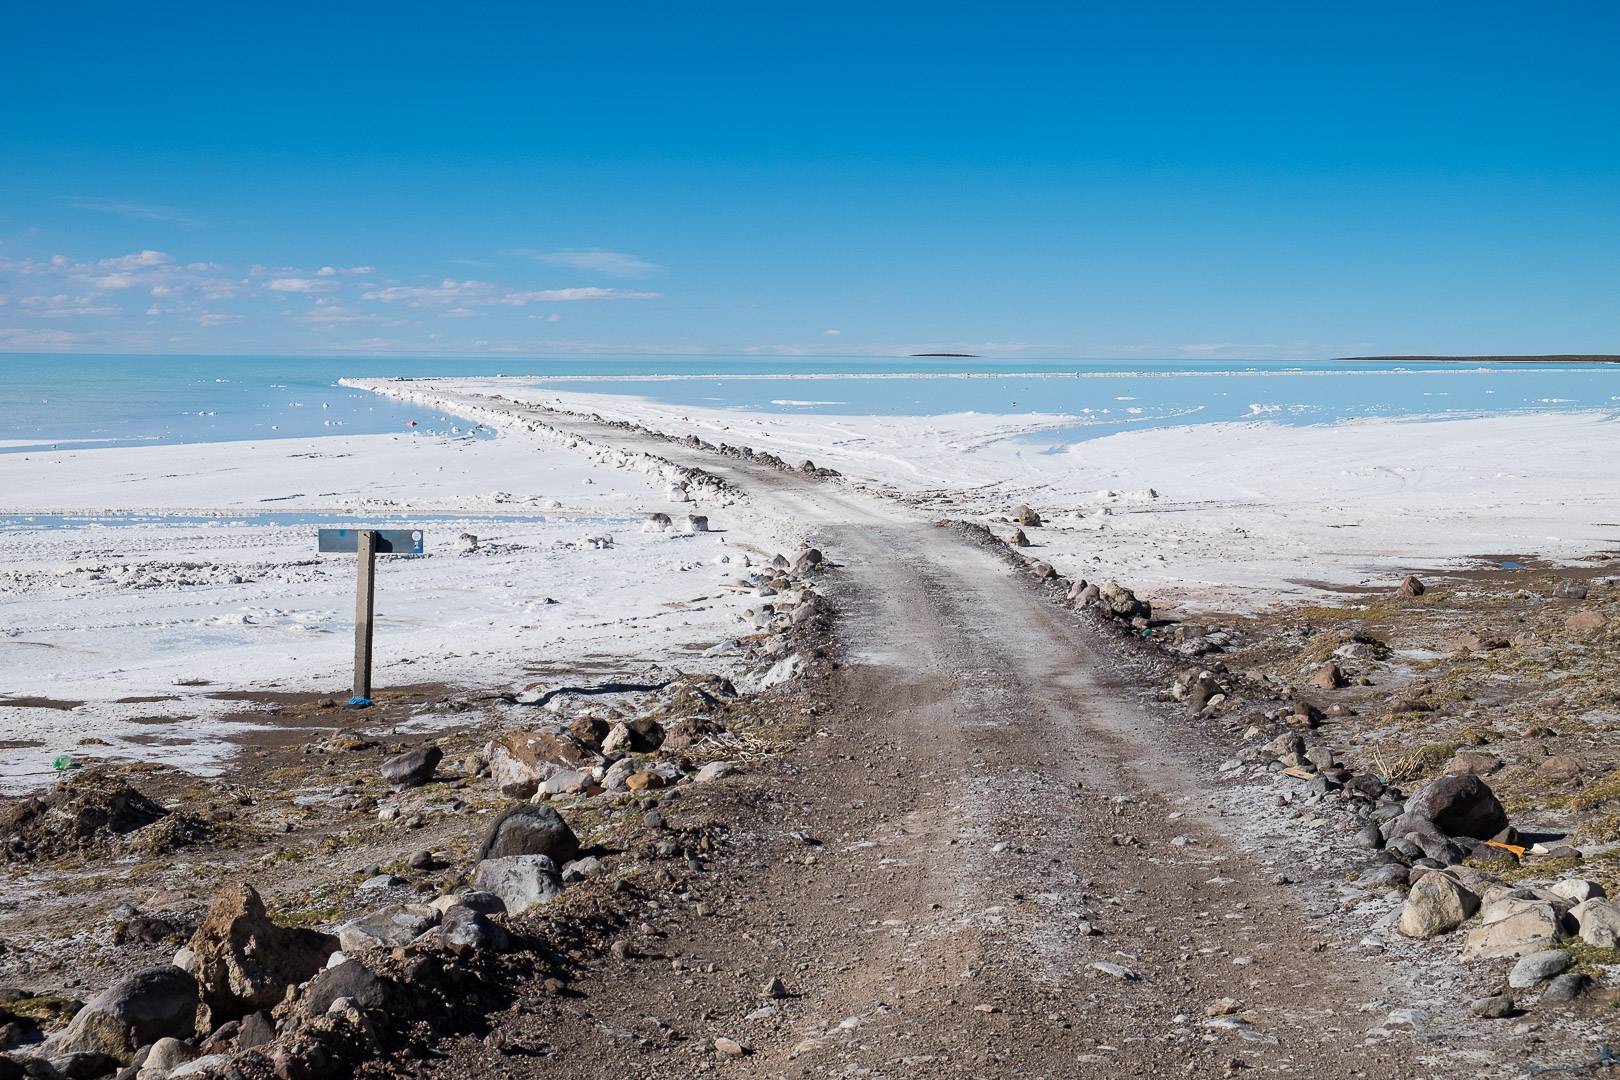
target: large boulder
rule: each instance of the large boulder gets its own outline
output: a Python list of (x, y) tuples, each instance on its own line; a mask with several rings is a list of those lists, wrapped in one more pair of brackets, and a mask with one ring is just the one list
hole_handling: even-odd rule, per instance
[(443, 751), (436, 745), (431, 744), (387, 759), (381, 767), (382, 776), (396, 788), (418, 786), (426, 783), (434, 777), (438, 765), (443, 757)]
[(1603, 886), (1597, 882), (1581, 878), (1567, 878), (1554, 883), (1548, 887), (1548, 891), (1554, 895), (1564, 898), (1577, 905), (1585, 901), (1596, 898), (1605, 898), (1607, 894)]
[(1480, 905), (1479, 897), (1445, 873), (1427, 873), (1412, 885), (1399, 919), (1398, 930), (1404, 936), (1416, 938), (1431, 938), (1454, 930), (1475, 913)]
[(424, 908), (417, 905), (392, 905), (345, 923), (339, 927), (337, 935), (342, 953), (351, 957), (369, 948), (391, 948), (408, 944), (435, 925), (436, 913), (430, 908)]
[(561, 879), (555, 862), (546, 855), (522, 855), (481, 860), (475, 869), (472, 881), (474, 888), (498, 896), (512, 915), (517, 915), (531, 907), (548, 903), (561, 893)]
[(527, 855), (547, 855), (559, 866), (576, 858), (581, 850), (578, 838), (556, 809), (545, 805), (517, 804), (502, 812), (490, 825), (477, 855), (477, 860)]
[(504, 928), (490, 920), (486, 915), (463, 904), (456, 904), (446, 910), (439, 931), (440, 938), (446, 946), (459, 953), (484, 949), (503, 952), (509, 945), (509, 938)]
[(1428, 819), (1446, 836), (1489, 839), (1508, 827), (1508, 819), (1505, 811), (1487, 784), (1477, 776), (1470, 774), (1444, 776), (1419, 788), (1406, 802), (1407, 815)]
[(1600, 896), (1579, 902), (1569, 913), (1578, 926), (1580, 935), (1586, 944), (1599, 947), (1611, 948), (1620, 946), (1620, 905)]
[(1563, 938), (1560, 916), (1553, 904), (1539, 900), (1514, 897), (1507, 897), (1488, 905), (1483, 912), (1481, 925), (1468, 933), (1464, 939), (1463, 959), (1479, 959), (1514, 958), (1555, 947)]
[(350, 959), (333, 967), (324, 969), (311, 980), (298, 1003), (299, 1010), (306, 1016), (324, 1016), (338, 998), (348, 998), (354, 1001), (361, 1009), (385, 1010), (393, 996), (394, 984), (376, 974), (356, 960)]
[(83, 1007), (64, 1031), (54, 1036), (43, 1046), (49, 1056), (76, 1054), (105, 1054), (128, 1064), (137, 1049), (167, 1037), (190, 1038), (197, 1028), (198, 984), (188, 972), (170, 965), (145, 969), (119, 979)]
[(253, 1011), (271, 1009), (284, 998), (287, 986), (302, 983), (320, 970), (340, 945), (335, 937), (308, 929), (279, 927), (269, 920), (262, 898), (249, 883), (228, 886), (218, 894), (207, 916), (188, 944), (194, 955), (191, 970), (198, 982), (206, 1015), (199, 1017), (199, 1028), (207, 1030)]
[(509, 731), (488, 745), (486, 752), (492, 777), (504, 794), (516, 798), (532, 798), (543, 780), (564, 769), (587, 772), (600, 764), (600, 758), (568, 731), (559, 728), (553, 729)]
[(1562, 974), (1572, 963), (1572, 954), (1562, 949), (1534, 952), (1522, 957), (1509, 972), (1508, 985), (1515, 989), (1527, 989)]

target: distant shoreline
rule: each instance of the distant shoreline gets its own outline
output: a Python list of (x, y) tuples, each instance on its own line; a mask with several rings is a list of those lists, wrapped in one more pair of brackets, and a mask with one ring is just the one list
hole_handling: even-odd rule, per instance
[(1535, 363), (1572, 362), (1595, 363), (1620, 363), (1620, 355), (1592, 354), (1588, 355), (1570, 354), (1553, 355), (1505, 355), (1497, 356), (1477, 355), (1455, 356), (1431, 355), (1334, 357), (1334, 362), (1459, 362), (1477, 363), (1488, 362)]

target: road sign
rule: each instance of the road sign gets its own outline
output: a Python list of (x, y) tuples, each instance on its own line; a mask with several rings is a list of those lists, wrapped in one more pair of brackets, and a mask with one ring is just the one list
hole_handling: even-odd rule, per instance
[(357, 553), (360, 533), (371, 532), (376, 538), (376, 552), (380, 554), (421, 554), (423, 550), (423, 534), (421, 530), (319, 529), (318, 551), (325, 553)]
[(320, 529), (317, 548), (321, 552), (358, 553), (357, 570), (355, 660), (352, 705), (364, 707), (370, 704), (374, 608), (375, 554), (420, 554), (423, 550), (423, 532), (416, 530)]

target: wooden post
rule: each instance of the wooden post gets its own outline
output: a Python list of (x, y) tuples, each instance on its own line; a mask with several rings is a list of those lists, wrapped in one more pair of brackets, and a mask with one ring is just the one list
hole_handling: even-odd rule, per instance
[(370, 701), (371, 696), (371, 682), (374, 604), (375, 560), (377, 533), (372, 530), (360, 530), (357, 537), (357, 563), (358, 569), (356, 603), (355, 659), (353, 698)]

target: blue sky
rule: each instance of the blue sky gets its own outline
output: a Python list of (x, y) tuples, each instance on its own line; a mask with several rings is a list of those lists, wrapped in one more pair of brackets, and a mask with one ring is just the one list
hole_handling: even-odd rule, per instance
[(1620, 9), (1611, 3), (970, 5), (518, 4), (45, 5), (10, 6), (0, 141), (0, 349), (15, 351), (478, 355), (971, 352), (997, 356), (1312, 357), (1369, 353), (1620, 352)]

